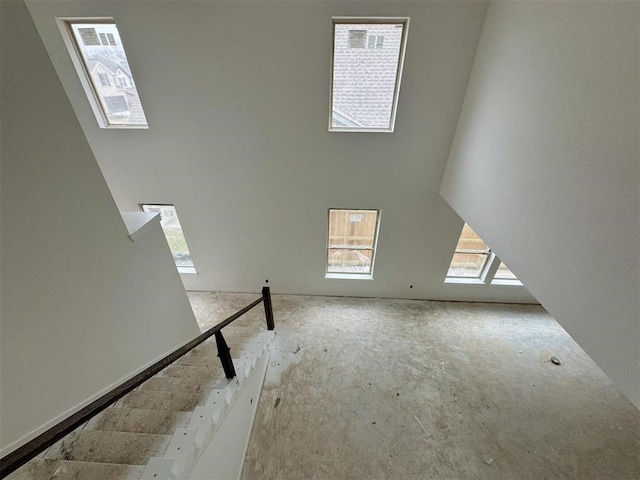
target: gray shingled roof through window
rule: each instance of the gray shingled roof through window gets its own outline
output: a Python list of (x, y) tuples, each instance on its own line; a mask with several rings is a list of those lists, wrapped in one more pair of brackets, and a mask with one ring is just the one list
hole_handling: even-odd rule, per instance
[[(403, 29), (401, 24), (343, 24), (337, 23), (335, 27), (333, 78), (333, 101), (332, 126), (356, 126), (374, 128), (389, 128), (394, 94)], [(350, 31), (366, 31), (367, 37), (363, 44), (361, 40), (361, 33), (352, 33), (350, 42)], [(350, 44), (356, 47), (351, 49)]]

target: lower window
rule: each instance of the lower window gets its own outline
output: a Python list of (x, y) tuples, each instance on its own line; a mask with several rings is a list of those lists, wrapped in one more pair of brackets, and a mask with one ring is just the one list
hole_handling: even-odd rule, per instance
[(489, 284), (498, 285), (523, 285), (506, 265), (493, 253), (491, 249), (473, 230), (469, 225), (465, 223), (457, 244), (446, 276), (445, 283)]
[(447, 274), (448, 277), (467, 278), (480, 278), (489, 257), (491, 250), (483, 240), (473, 231), (469, 225), (465, 223), (459, 239)]
[(380, 210), (349, 209), (329, 209), (327, 252), (327, 267), (326, 272), (330, 274), (359, 275), (372, 275), (373, 270), (379, 225)]

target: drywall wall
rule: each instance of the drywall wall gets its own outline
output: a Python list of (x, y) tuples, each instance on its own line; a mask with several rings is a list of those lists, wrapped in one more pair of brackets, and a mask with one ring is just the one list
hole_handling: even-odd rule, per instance
[(639, 30), (640, 4), (636, 2), (495, 2), (490, 5), (462, 112), (441, 188), (442, 197), (494, 248), (548, 310), (636, 405), (640, 405), (640, 273), (639, 90)]
[(128, 233), (23, 1), (2, 2), (1, 26), (2, 54), (1, 79), (2, 176), (0, 186), (2, 236), (0, 293), (1, 297), (1, 340), (0, 455), (14, 449), (54, 419), (84, 403), (88, 399), (200, 333), (158, 222), (134, 243), (127, 237)]
[[(116, 201), (122, 210), (134, 210), (139, 203), (175, 203), (198, 274), (182, 276), (187, 289), (259, 292), (266, 278), (275, 292), (289, 293), (534, 302), (534, 298), (522, 287), (449, 285), (443, 283), (463, 222), (437, 193), (462, 103), (486, 9), (486, 2), (239, 1), (181, 1), (141, 2), (101, 0), (89, 2), (28, 2), (29, 8)], [(411, 18), (395, 133), (328, 133), (332, 16), (407, 16)], [(99, 129), (53, 17), (115, 17), (150, 126), (149, 130), (111, 131)], [(373, 281), (325, 279), (328, 208), (374, 208), (382, 210), (379, 241)]]

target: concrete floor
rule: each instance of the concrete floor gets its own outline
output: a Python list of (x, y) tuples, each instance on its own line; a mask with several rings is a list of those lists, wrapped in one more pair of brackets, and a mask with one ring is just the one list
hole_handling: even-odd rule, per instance
[[(543, 308), (535, 306), (273, 295), (273, 303), (277, 335), (248, 450), (243, 478), (408, 479), (640, 479), (640, 413)], [(258, 295), (192, 292), (188, 293), (201, 325), (211, 325), (254, 300)], [(264, 328), (264, 314), (260, 306), (224, 333), (232, 349), (239, 347), (246, 337)], [(549, 360), (553, 355), (562, 362), (558, 367)]]

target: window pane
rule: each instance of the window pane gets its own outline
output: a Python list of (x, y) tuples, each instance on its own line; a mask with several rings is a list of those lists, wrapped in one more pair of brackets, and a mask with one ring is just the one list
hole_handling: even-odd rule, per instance
[(335, 249), (330, 248), (328, 251), (328, 273), (361, 273), (366, 274), (371, 273), (371, 265), (373, 257), (373, 250), (357, 250)]
[(70, 23), (74, 39), (94, 91), (108, 125), (131, 126), (146, 126), (147, 123), (124, 49), (118, 33), (117, 26), (113, 23)]
[(348, 209), (329, 209), (327, 273), (372, 274), (379, 217), (379, 210)]
[(356, 246), (373, 248), (375, 240), (377, 219), (377, 210), (341, 210), (331, 209), (329, 221), (329, 234), (328, 247), (335, 247)]
[(459, 253), (455, 253), (447, 273), (447, 277), (456, 277), (479, 278), (481, 275), (485, 264), (488, 258), (488, 254)]
[(161, 224), (176, 265), (180, 267), (194, 267), (186, 241), (174, 206), (170, 205), (150, 205), (146, 204), (142, 206), (144, 212), (159, 212), (161, 216)]
[(404, 21), (396, 23), (334, 23), (334, 51), (332, 81), (332, 109), (331, 127), (338, 127), (391, 129), (393, 105), (397, 100), (396, 84), (400, 82), (398, 78), (402, 41), (405, 25)]
[(469, 225), (465, 223), (456, 248), (456, 252), (462, 250), (466, 253), (471, 252), (479, 252), (488, 253), (490, 250), (486, 243), (473, 231)]
[(511, 271), (504, 263), (505, 262), (501, 262), (495, 275), (494, 278), (498, 279), (502, 279), (517, 280), (517, 278)]

